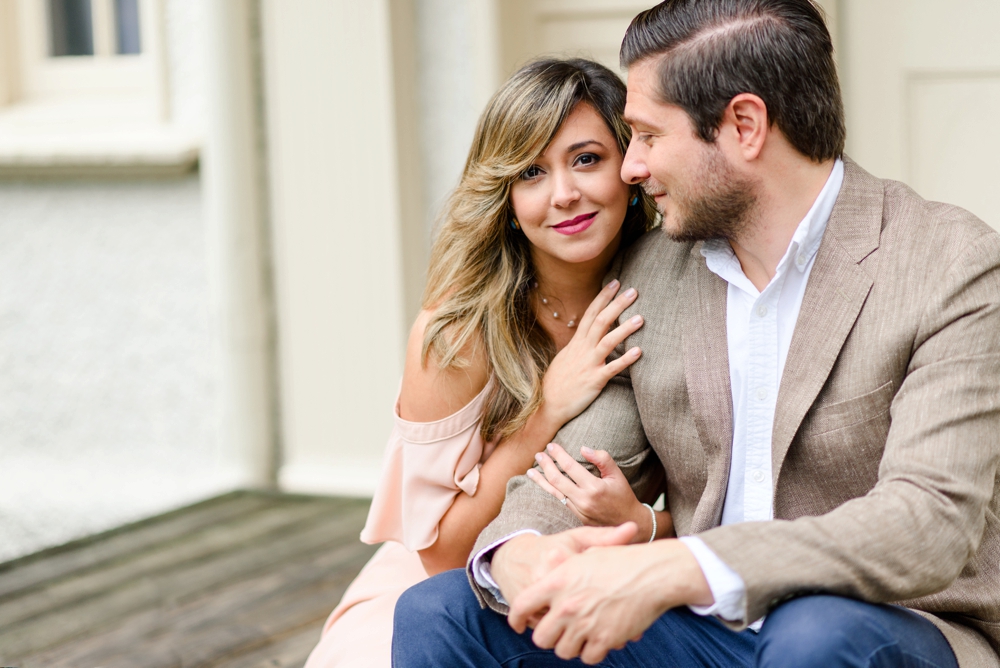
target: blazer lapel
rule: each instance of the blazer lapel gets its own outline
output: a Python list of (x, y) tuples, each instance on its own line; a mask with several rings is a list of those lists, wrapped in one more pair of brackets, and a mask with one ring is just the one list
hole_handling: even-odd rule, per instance
[(689, 274), (687, 292), (692, 298), (688, 305), (692, 310), (683, 337), (686, 382), (691, 409), (701, 442), (705, 450), (708, 463), (706, 486), (692, 519), (691, 533), (697, 533), (716, 526), (720, 519), (728, 482), (733, 430), (732, 401), (728, 356), (727, 327), (727, 283), (706, 268), (699, 251), (701, 245), (697, 244), (692, 252), (699, 255)]
[(826, 381), (873, 285), (872, 277), (858, 265), (878, 247), (883, 205), (883, 188), (880, 181), (865, 172), (846, 157), (844, 181), (809, 278), (780, 383), (772, 435), (772, 472), (775, 488), (781, 466), (797, 430)]

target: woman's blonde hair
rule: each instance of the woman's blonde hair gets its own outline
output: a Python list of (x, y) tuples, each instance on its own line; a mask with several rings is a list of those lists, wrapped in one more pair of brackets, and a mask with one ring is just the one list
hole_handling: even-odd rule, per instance
[[(447, 202), (433, 247), (423, 307), (434, 311), (425, 332), (421, 359), (433, 353), (440, 368), (461, 368), (467, 364), (460, 351), (483, 344), (496, 381), (486, 403), (481, 432), (486, 441), (508, 437), (523, 426), (542, 401), (542, 377), (555, 352), (554, 344), (535, 318), (528, 293), (535, 274), (527, 238), (509, 224), (514, 215), (510, 202), (511, 184), (544, 152), (563, 122), (580, 102), (590, 104), (605, 121), (624, 156), (632, 133), (622, 119), (626, 94), (625, 86), (613, 72), (598, 63), (581, 59), (540, 59), (521, 68), (495, 94), (480, 118), (460, 182)], [(639, 205), (629, 206), (622, 230), (622, 247), (630, 244), (653, 225), (656, 206), (637, 185), (632, 192), (639, 197)]]

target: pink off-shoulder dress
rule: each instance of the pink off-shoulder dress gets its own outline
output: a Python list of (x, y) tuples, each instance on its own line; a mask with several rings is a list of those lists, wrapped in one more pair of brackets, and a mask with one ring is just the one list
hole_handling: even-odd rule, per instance
[(485, 401), (492, 384), (492, 380), (471, 402), (454, 414), (441, 420), (425, 423), (408, 422), (399, 417), (398, 399), (395, 410), (395, 426), (388, 442), (382, 474), (360, 540), (370, 544), (384, 543), (345, 592), (341, 601), (326, 621), (320, 641), (309, 657), (305, 668), (389, 668), (393, 613), (396, 600), (408, 588), (427, 578), (417, 552), (433, 544), (437, 539), (440, 520), (460, 493), (474, 495), (478, 486), (480, 466), (492, 452), (494, 444), (482, 442), (480, 430)]

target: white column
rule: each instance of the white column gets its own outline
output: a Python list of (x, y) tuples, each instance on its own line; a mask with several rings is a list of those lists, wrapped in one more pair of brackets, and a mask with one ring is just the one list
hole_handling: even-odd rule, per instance
[(425, 237), (429, 241), (434, 223), (448, 196), (460, 178), (479, 117), (501, 81), (500, 49), (499, 44), (500, 33), (498, 0), (419, 0), (416, 4), (416, 26), (418, 47), (421, 163), (423, 178)]
[(413, 123), (397, 123), (389, 0), (263, 0), (268, 143), (280, 331), (284, 461), (280, 474), (282, 489), (367, 496), (373, 491), (392, 422), (392, 411), (401, 372), (408, 323), (404, 315), (402, 208), (420, 205), (401, 197), (397, 132)]
[(0, 0), (0, 107), (15, 101), (18, 96), (18, 71), (16, 34), (17, 18), (15, 0)]
[(269, 240), (261, 118), (257, 42), (257, 0), (209, 0), (205, 10), (207, 55), (207, 129), (202, 168), (212, 299), (218, 319), (219, 396), (221, 412), (220, 438), (224, 466), (233, 470), (234, 484), (261, 486), (274, 485), (278, 447), (278, 419), (272, 317), (272, 282), (269, 275)]

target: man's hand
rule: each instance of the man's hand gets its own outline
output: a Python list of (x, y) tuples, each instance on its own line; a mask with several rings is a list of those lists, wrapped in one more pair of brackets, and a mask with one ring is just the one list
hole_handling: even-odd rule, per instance
[(698, 563), (686, 546), (678, 540), (663, 540), (644, 545), (597, 547), (564, 557), (561, 562), (534, 583), (523, 588), (512, 601), (508, 622), (519, 634), (529, 626), (534, 625), (533, 642), (540, 648), (554, 648), (557, 656), (567, 660), (579, 656), (584, 663), (595, 664), (603, 660), (610, 650), (622, 648), (630, 640), (637, 640), (658, 617), (671, 608), (686, 604), (711, 605), (713, 601), (711, 591)]
[(506, 601), (514, 601), (525, 588), (533, 584), (574, 555), (580, 554), (591, 547), (625, 545), (632, 540), (637, 530), (635, 523), (629, 522), (617, 527), (582, 527), (547, 536), (525, 534), (514, 538), (498, 548), (491, 561), (491, 573)]

